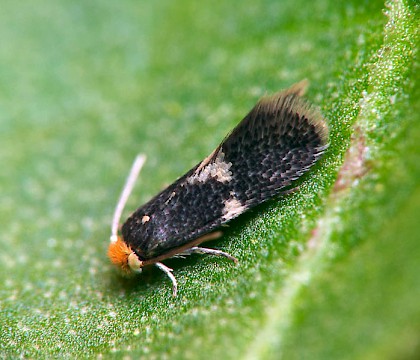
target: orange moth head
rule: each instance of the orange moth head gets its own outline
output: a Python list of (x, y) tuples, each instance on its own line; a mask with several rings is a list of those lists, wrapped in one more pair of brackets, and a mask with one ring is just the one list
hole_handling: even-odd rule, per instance
[(138, 257), (134, 251), (124, 242), (120, 236), (118, 236), (115, 241), (111, 241), (108, 250), (108, 256), (113, 264), (119, 267), (124, 273), (129, 274), (133, 272), (138, 272), (137, 273), (142, 271), (143, 263)]

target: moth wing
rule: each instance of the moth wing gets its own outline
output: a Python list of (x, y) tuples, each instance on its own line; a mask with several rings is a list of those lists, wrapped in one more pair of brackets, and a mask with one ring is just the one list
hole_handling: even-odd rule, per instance
[(233, 190), (236, 198), (241, 205), (247, 208), (260, 203), (285, 190), (295, 180), (305, 173), (319, 158), (328, 146), (328, 128), (319, 110), (300, 97), (304, 92), (308, 82), (304, 81), (272, 96), (261, 99), (249, 113), (225, 139), (215, 151), (210, 162), (214, 161), (223, 154), (224, 161), (231, 164), (232, 182), (228, 184)]
[(199, 238), (251, 208), (284, 191), (314, 164), (327, 147), (328, 131), (324, 120), (319, 112), (300, 97), (304, 90), (304, 83), (300, 83), (286, 90), (260, 100), (250, 112), (210, 155), (190, 171), (135, 212), (121, 228), (124, 239), (137, 253), (141, 258), (150, 259), (169, 253), (171, 249), (183, 248), (196, 245), (200, 242)]

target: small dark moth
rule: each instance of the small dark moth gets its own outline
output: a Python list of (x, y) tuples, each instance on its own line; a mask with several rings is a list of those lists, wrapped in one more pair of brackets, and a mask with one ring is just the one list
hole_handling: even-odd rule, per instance
[(273, 197), (292, 191), (292, 182), (308, 171), (321, 156), (328, 146), (328, 128), (320, 112), (301, 98), (307, 86), (307, 82), (303, 81), (270, 97), (263, 97), (249, 113), (209, 156), (132, 214), (121, 227), (120, 235), (118, 235), (119, 220), (125, 204), (137, 176), (145, 160), (145, 156), (140, 156), (136, 159), (116, 209), (113, 220), (111, 242), (108, 252), (111, 261), (125, 272), (140, 272), (144, 266), (156, 265), (170, 277), (173, 285), (173, 295), (176, 296), (177, 283), (171, 269), (160, 262), (171, 257), (198, 253), (224, 256), (236, 262), (236, 258), (222, 251), (197, 246), (206, 241), (219, 237), (221, 233), (217, 228), (255, 206)]

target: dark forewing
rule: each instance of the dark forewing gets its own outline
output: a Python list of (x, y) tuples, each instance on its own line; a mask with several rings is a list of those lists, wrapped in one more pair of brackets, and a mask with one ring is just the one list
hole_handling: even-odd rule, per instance
[(273, 196), (286, 187), (306, 172), (317, 160), (322, 154), (328, 145), (328, 129), (319, 111), (294, 93), (290, 93), (290, 89), (267, 98), (263, 98), (237, 127), (232, 132), (221, 145), (221, 150), (225, 155), (225, 160), (232, 163), (231, 171), (234, 175), (233, 187), (237, 192), (237, 197), (241, 202), (249, 207), (262, 202)]
[(130, 245), (142, 259), (150, 259), (190, 242), (241, 214), (247, 209), (263, 202), (281, 192), (310, 168), (327, 148), (328, 132), (325, 122), (319, 112), (298, 96), (303, 92), (302, 87), (296, 86), (270, 97), (263, 98), (210, 156), (135, 212), (122, 227), (123, 240)]

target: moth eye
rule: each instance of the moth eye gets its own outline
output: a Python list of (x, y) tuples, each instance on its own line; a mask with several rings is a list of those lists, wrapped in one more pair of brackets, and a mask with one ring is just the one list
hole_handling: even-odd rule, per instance
[(134, 252), (131, 252), (128, 256), (128, 265), (132, 272), (140, 273), (142, 270), (143, 263)]

